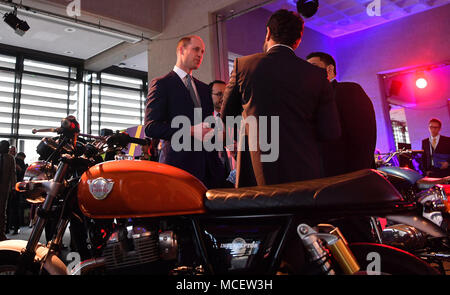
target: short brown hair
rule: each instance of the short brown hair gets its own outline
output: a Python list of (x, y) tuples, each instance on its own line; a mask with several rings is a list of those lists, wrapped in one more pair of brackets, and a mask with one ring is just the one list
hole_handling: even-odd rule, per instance
[(182, 38), (178, 41), (177, 46), (177, 50), (180, 46), (184, 47), (188, 46), (191, 42), (191, 38), (194, 36), (187, 36)]
[(431, 120), (430, 118), (429, 124), (433, 122), (439, 124), (439, 128), (443, 127), (442, 126), (442, 122), (438, 119), (436, 118), (432, 118)]
[(330, 55), (326, 53), (322, 52), (311, 52), (306, 58), (307, 60), (314, 57), (318, 57), (326, 66), (331, 65), (335, 66), (334, 67), (334, 73), (336, 76), (336, 63), (333, 57)]

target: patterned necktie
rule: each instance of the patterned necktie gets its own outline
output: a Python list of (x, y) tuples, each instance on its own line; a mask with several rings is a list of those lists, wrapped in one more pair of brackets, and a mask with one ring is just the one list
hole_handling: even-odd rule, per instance
[(192, 83), (192, 79), (190, 75), (187, 75), (186, 78), (186, 86), (190, 94), (192, 100), (194, 104), (195, 108), (200, 108), (201, 106), (201, 104), (193, 88)]
[(437, 142), (436, 138), (434, 137), (432, 141), (432, 146), (434, 151), (436, 147), (436, 142)]

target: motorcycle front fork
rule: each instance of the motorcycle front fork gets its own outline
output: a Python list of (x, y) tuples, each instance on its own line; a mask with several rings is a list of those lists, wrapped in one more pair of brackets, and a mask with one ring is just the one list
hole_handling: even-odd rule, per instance
[[(68, 168), (68, 163), (61, 162), (53, 180), (43, 185), (47, 192), (47, 196), (42, 206), (37, 211), (37, 218), (34, 226), (28, 240), (26, 247), (22, 252), (20, 258), (16, 272), (16, 274), (26, 274), (30, 265), (34, 263), (37, 248), (42, 234), (47, 223), (52, 213), (52, 206), (57, 196), (62, 190), (64, 177)], [(58, 233), (57, 235), (58, 241), (62, 241), (62, 237), (65, 230), (60, 234), (61, 227), (67, 226), (67, 221), (61, 220), (58, 225)], [(46, 261), (42, 262), (42, 266)], [(56, 244), (54, 240), (52, 243)]]

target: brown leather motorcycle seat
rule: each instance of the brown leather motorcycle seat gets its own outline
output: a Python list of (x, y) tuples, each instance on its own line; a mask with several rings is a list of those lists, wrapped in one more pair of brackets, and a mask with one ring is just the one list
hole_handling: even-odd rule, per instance
[(450, 176), (446, 176), (448, 177), (441, 178), (437, 178), (425, 177), (421, 179), (419, 179), (416, 183), (417, 187), (421, 190), (429, 189), (430, 188), (437, 184), (450, 184)]
[(264, 211), (283, 211), (290, 212), (301, 210), (334, 209), (334, 210), (377, 207), (396, 202), (403, 201), (402, 196), (377, 170), (366, 169), (346, 174), (325, 178), (281, 184), (240, 188), (236, 189), (213, 189), (206, 192), (205, 207), (211, 212), (222, 212), (242, 210), (253, 212)]

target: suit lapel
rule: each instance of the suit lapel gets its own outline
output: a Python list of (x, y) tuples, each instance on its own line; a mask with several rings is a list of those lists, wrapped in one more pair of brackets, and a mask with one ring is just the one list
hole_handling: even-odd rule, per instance
[(175, 82), (178, 84), (178, 88), (182, 91), (186, 100), (194, 107), (194, 104), (190, 96), (190, 94), (187, 88), (184, 83), (181, 79), (176, 72), (172, 71), (172, 78), (177, 81)]

